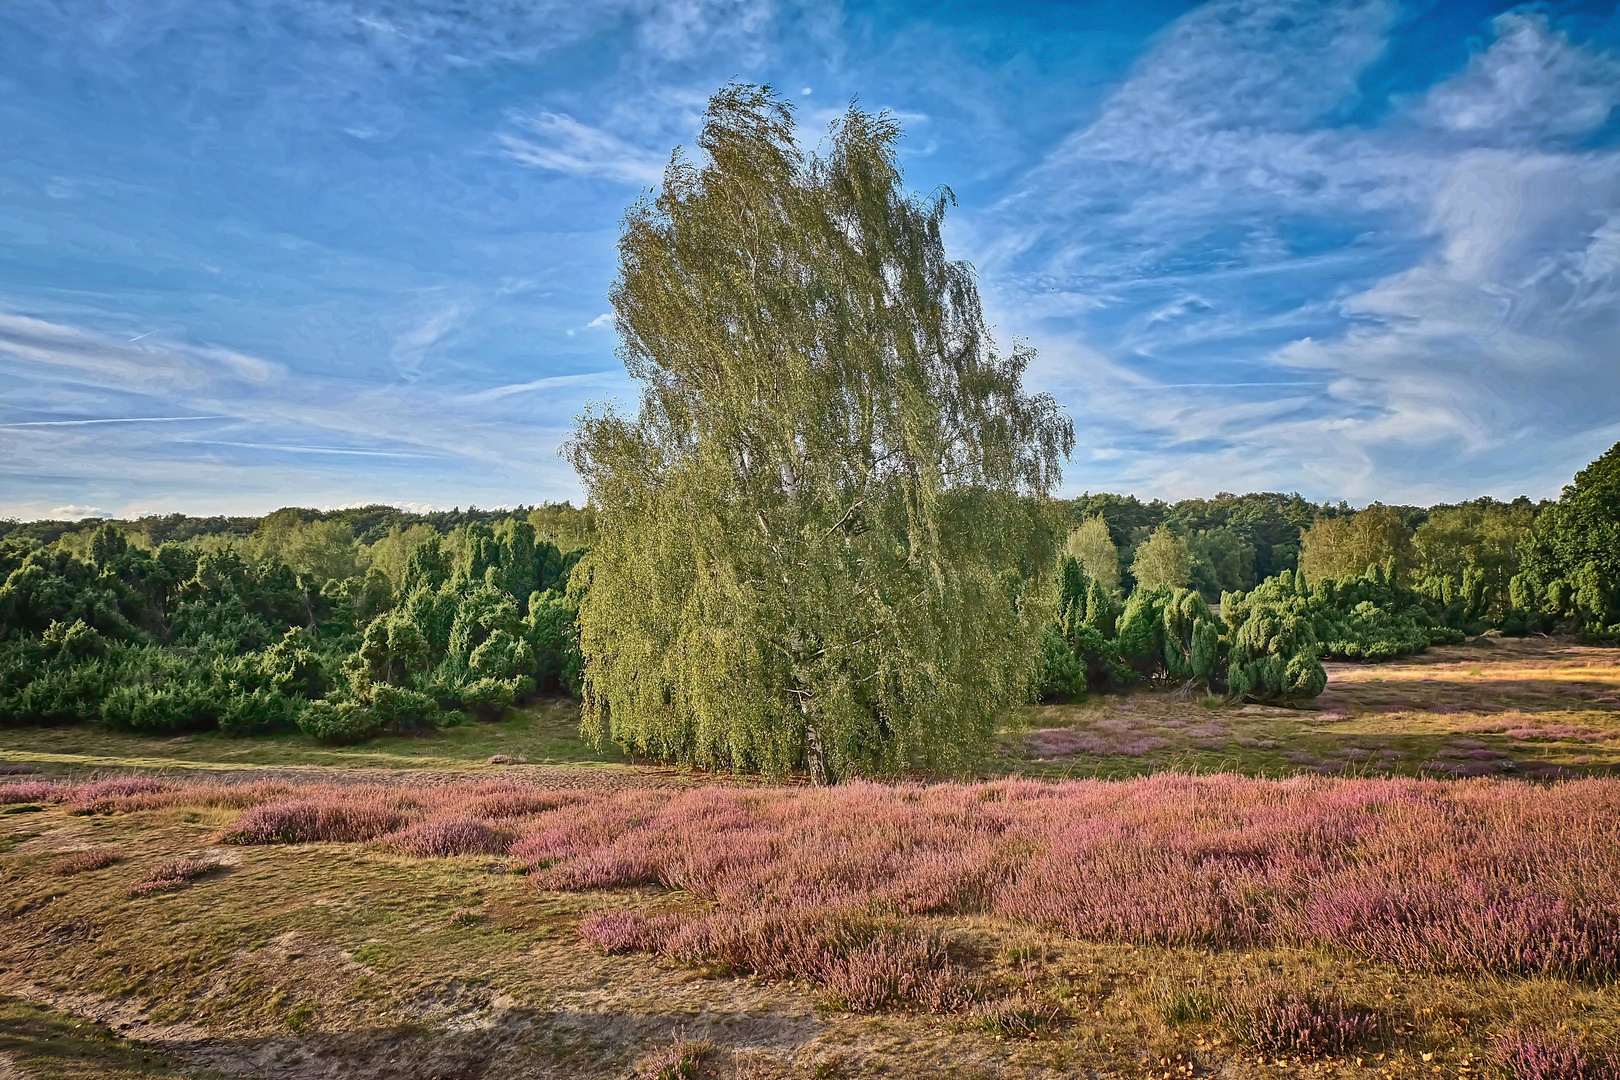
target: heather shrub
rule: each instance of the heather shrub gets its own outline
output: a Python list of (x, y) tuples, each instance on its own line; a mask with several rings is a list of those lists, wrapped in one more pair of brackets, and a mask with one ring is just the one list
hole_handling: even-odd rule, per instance
[(989, 914), (1086, 939), (1221, 948), (1324, 946), (1411, 970), (1550, 975), (1604, 982), (1620, 977), (1620, 851), (1609, 840), (1620, 811), (1620, 782), (1593, 779), (1540, 787), (1505, 781), (1345, 780), (1305, 777), (1281, 781), (1162, 774), (1137, 780), (881, 786), (859, 782), (830, 788), (559, 791), (508, 781), (394, 788), (160, 783), (137, 777), (77, 785), (25, 781), (0, 784), (0, 795), (113, 812), (160, 806), (197, 805), (246, 808), (220, 838), (238, 844), (381, 841), (403, 853), (430, 856), (507, 851), (538, 888), (571, 891), (657, 886), (686, 892), (703, 903), (680, 915), (609, 913), (587, 920), (581, 934), (608, 952), (643, 951), (697, 964), (811, 980), (829, 997), (877, 1008), (936, 1001), (947, 1011), (970, 1006), (976, 993), (949, 964), (944, 943), (917, 930), (916, 917)]
[(580, 802), (585, 796), (578, 792), (565, 790), (549, 790), (520, 783), (494, 781), (468, 789), (459, 787), (455, 790), (457, 807), (471, 816), (485, 818), (515, 818), (543, 813)]
[(1375, 1013), (1352, 1011), (1335, 992), (1310, 993), (1274, 984), (1242, 990), (1222, 1013), (1236, 1037), (1267, 1054), (1287, 1054), (1305, 1058), (1341, 1054), (1378, 1031), (1379, 1019)]
[(612, 955), (645, 952), (658, 953), (681, 921), (678, 916), (667, 914), (649, 914), (633, 911), (600, 911), (592, 914), (582, 921), (579, 931), (581, 937), (607, 954)]
[(511, 834), (475, 817), (459, 816), (415, 823), (381, 837), (381, 843), (400, 853), (420, 857), (444, 857), (475, 854), (486, 855), (504, 854), (511, 842)]
[(1552, 974), (1601, 980), (1620, 976), (1620, 854), (1602, 839), (1620, 813), (1620, 784), (1590, 780), (1545, 789), (1501, 782), (1345, 781), (1305, 778), (1276, 782), (1229, 776), (1195, 778), (1165, 774), (1128, 782), (1002, 783), (921, 788), (851, 785), (825, 791), (616, 793), (539, 816), (511, 850), (541, 888), (571, 890), (659, 885), (685, 890), (714, 905), (714, 919), (789, 918), (797, 912), (882, 911), (896, 917), (987, 912), (1087, 939), (1232, 948), (1282, 944), (1329, 946), (1415, 970)]
[(1611, 899), (1595, 904), (1584, 902), (1580, 882), (1566, 881), (1562, 896), (1543, 889), (1526, 889), (1510, 863), (1494, 859), (1460, 881), (1449, 874), (1419, 871), (1403, 881), (1390, 881), (1386, 875), (1352, 871), (1341, 875), (1340, 888), (1318, 892), (1308, 904), (1304, 918), (1320, 941), (1417, 970), (1492, 971), (1515, 974), (1549, 974), (1578, 979), (1607, 980), (1620, 974), (1620, 913)]
[(384, 796), (373, 793), (357, 798), (328, 797), (324, 799), (279, 801), (252, 807), (220, 835), (220, 842), (239, 845), (321, 842), (366, 842), (399, 829), (405, 822), (405, 814)]
[(636, 1073), (637, 1080), (697, 1080), (702, 1074), (702, 1063), (712, 1052), (712, 1046), (705, 1040), (687, 1040), (683, 1028), (677, 1028), (673, 1034), (672, 1045), (644, 1060)]
[(0, 776), (32, 775), (39, 771), (37, 767), (27, 763), (0, 763)]
[(684, 962), (779, 979), (805, 979), (817, 985), (831, 1006), (851, 1011), (870, 1012), (907, 1003), (938, 1011), (955, 1011), (970, 1003), (974, 994), (949, 964), (944, 938), (897, 922), (848, 911), (823, 911), (800, 907), (786, 910), (716, 911), (686, 916), (608, 912), (589, 918), (581, 925), (580, 935), (608, 953), (649, 952)]
[(60, 802), (65, 798), (69, 788), (65, 785), (52, 781), (22, 781), (0, 784), (0, 805), (9, 805), (46, 802)]
[(1494, 1056), (1514, 1080), (1620, 1080), (1620, 1057), (1612, 1053), (1601, 1058), (1589, 1054), (1571, 1032), (1549, 1032), (1536, 1027), (1514, 1029), (1495, 1040)]
[(59, 876), (69, 876), (83, 872), (100, 869), (121, 861), (122, 855), (110, 847), (79, 852), (58, 859), (52, 866), (52, 873)]
[(155, 795), (171, 791), (175, 786), (140, 775), (112, 778), (74, 786), (69, 795), (73, 813), (83, 815), (110, 813), (122, 808), (124, 803), (135, 797)]
[(145, 878), (131, 886), (128, 891), (132, 895), (138, 896), (175, 888), (218, 869), (218, 864), (193, 857), (183, 857), (165, 861), (153, 868)]

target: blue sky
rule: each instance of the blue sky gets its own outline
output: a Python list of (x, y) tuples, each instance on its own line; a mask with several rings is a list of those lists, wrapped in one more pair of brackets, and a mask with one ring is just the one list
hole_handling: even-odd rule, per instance
[(852, 96), (903, 119), (908, 183), (957, 192), (946, 243), (975, 266), (997, 335), (1029, 339), (1041, 352), (1029, 379), (1072, 411), (1079, 441), (1064, 487), (1172, 497), (1269, 488), (1355, 502), (1554, 495), (1572, 472), (1620, 438), (1620, 23), (1615, 5), (1360, 0), (837, 5), (741, 0), (456, 3), (280, 0), (9, 0), (0, 10), (0, 516), (262, 511), (282, 505), (495, 506), (579, 496), (557, 447), (586, 401), (634, 402), (606, 315), (618, 218), (679, 144), (691, 145), (707, 94), (733, 77), (781, 87), (812, 143)]

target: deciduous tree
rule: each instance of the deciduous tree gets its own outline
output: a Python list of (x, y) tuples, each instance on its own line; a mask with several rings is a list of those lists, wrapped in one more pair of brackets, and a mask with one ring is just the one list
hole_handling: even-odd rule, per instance
[(620, 274), (611, 296), (627, 369), (644, 386), (638, 416), (587, 412), (567, 449), (596, 509), (597, 544), (575, 573), (587, 579), (579, 614), (587, 733), (660, 758), (778, 772), (803, 766), (817, 782), (922, 763), (946, 767), (968, 760), (988, 738), (996, 715), (1027, 695), (1040, 659), (1039, 634), (1050, 608), (1054, 540), (1043, 541), (1029, 495), (1045, 496), (1073, 442), (1072, 426), (1051, 398), (1022, 390), (1029, 349), (999, 353), (986, 330), (972, 268), (946, 257), (940, 231), (950, 193), (920, 199), (905, 193), (895, 151), (901, 130), (892, 118), (851, 109), (831, 128), (825, 155), (806, 154), (796, 143), (790, 107), (766, 88), (730, 85), (711, 99), (699, 143), (706, 161), (673, 158), (660, 193), (630, 208), (620, 242)]

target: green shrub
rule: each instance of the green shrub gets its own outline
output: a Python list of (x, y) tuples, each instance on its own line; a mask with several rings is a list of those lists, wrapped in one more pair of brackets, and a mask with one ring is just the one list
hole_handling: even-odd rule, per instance
[(226, 706), (226, 699), (219, 689), (204, 683), (175, 681), (160, 685), (141, 683), (127, 683), (113, 687), (108, 693), (103, 706), (103, 716), (109, 723), (146, 732), (188, 731), (214, 727)]
[(327, 742), (340, 743), (357, 741), (377, 733), (381, 726), (375, 713), (370, 709), (351, 700), (318, 699), (307, 703), (297, 714), (296, 724), (304, 733)]

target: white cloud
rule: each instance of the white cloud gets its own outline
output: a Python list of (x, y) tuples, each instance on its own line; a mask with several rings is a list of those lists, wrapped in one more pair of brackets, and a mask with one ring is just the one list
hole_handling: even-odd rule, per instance
[[(1620, 378), (1613, 351), (1620, 329), (1620, 152), (1571, 150), (1562, 140), (1600, 125), (1620, 95), (1616, 59), (1573, 43), (1538, 14), (1497, 18), (1495, 41), (1464, 69), (1376, 128), (1335, 124), (1358, 100), (1359, 75), (1381, 55), (1398, 13), (1391, 3), (1234, 0), (1204, 5), (1171, 27), (1097, 116), (1032, 170), (1018, 191), (970, 230), (986, 240), (977, 254), (1004, 323), (1040, 327), (1035, 344), (1097, 371), (1096, 377), (1036, 370), (1036, 382), (1073, 393), (1084, 448), (1111, 469), (1105, 482), (1172, 495), (1261, 486), (1305, 472), (1318, 496), (1454, 498), (1470, 487), (1546, 483), (1545, 458), (1521, 450), (1556, 436), (1579, 463), (1613, 423)], [(1298, 251), (1281, 226), (1345, 232), (1329, 252)], [(1239, 386), (1270, 382), (1308, 384), (1277, 397), (1236, 392)], [(1231, 372), (1228, 394), (1185, 371)], [(1098, 487), (1097, 471), (1082, 463), (1070, 483)]]
[(419, 377), (428, 352), (462, 322), (472, 309), (470, 304), (454, 302), (437, 306), (394, 340), (393, 356), (402, 373), (411, 378)]
[(506, 156), (524, 165), (585, 178), (599, 177), (642, 186), (652, 186), (660, 182), (667, 159), (664, 155), (638, 147), (606, 131), (588, 126), (563, 113), (542, 112), (532, 116), (513, 116), (513, 122), (539, 136), (543, 142), (502, 132), (496, 136)]
[(483, 404), (509, 397), (542, 392), (553, 392), (567, 388), (630, 387), (629, 379), (622, 369), (546, 377), (522, 383), (500, 385), (460, 396), (457, 401), (468, 404)]
[(1474, 56), (1464, 72), (1431, 90), (1417, 115), (1441, 128), (1455, 132), (1484, 135), (1494, 141), (1539, 142), (1549, 136), (1579, 135), (1601, 126), (1620, 98), (1620, 62), (1572, 44), (1566, 33), (1552, 30), (1544, 13), (1507, 12), (1494, 19), (1495, 43), (1487, 50)]
[(51, 508), (48, 515), (52, 519), (74, 521), (96, 517), (110, 517), (110, 514), (98, 507), (79, 505), (69, 505)]
[[(236, 499), (254, 485), (283, 493), (308, 492), (310, 500), (331, 489), (335, 479), (318, 461), (358, 459), (428, 475), (451, 500), (490, 483), (538, 497), (564, 497), (577, 491), (577, 482), (556, 452), (573, 412), (581, 411), (587, 398), (628, 385), (622, 370), (565, 375), (474, 391), (427, 374), (419, 381), (389, 386), (287, 371), (275, 362), (209, 346), (147, 340), (134, 346), (69, 324), (0, 312), (0, 357), (7, 359), (7, 408), (27, 417), (62, 417), (0, 424), (0, 483), (12, 497), (0, 499), (0, 513), (41, 513), (52, 504), (22, 497), (31, 487), (62, 492), (62, 474), (92, 494), (117, 487), (124, 505), (135, 491), (167, 490), (204, 507), (209, 497)], [(381, 474), (342, 485), (389, 497)], [(535, 416), (532, 393), (545, 394), (544, 416)], [(309, 463), (299, 471), (282, 463), (296, 459)], [(283, 455), (279, 463), (267, 464), (265, 454)]]

